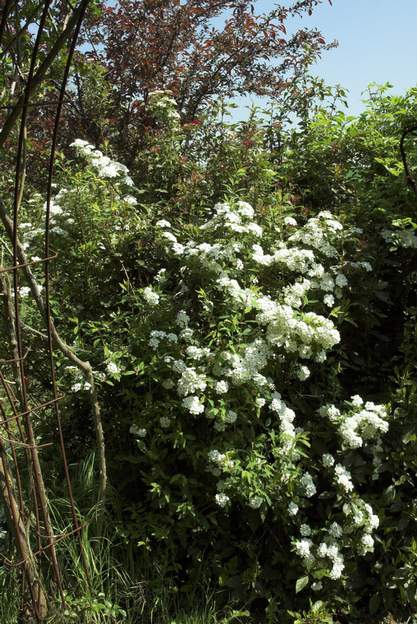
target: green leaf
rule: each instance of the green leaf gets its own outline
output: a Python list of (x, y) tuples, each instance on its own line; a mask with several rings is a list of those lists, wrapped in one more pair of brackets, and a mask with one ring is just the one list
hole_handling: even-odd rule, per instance
[(309, 583), (309, 576), (303, 576), (305, 577), (301, 577), (296, 581), (295, 590), (297, 594), (301, 592)]

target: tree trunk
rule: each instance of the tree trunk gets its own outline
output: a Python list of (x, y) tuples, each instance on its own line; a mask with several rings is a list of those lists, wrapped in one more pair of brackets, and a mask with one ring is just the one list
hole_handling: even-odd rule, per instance
[(26, 531), (21, 509), (20, 509), (16, 499), (14, 481), (10, 471), (5, 447), (2, 438), (0, 438), (0, 494), (2, 498), (6, 509), (10, 524), (13, 529), (17, 546), (29, 587), (35, 618), (39, 621), (44, 620), (48, 615), (47, 600), (36, 561), (31, 548)]

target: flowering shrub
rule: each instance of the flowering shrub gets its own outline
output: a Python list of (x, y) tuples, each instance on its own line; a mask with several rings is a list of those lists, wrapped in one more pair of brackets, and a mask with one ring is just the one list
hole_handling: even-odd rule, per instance
[[(104, 412), (111, 479), (115, 484), (126, 516), (119, 530), (140, 542), (141, 557), (157, 558), (166, 571), (167, 583), (176, 584), (179, 575), (189, 580), (204, 560), (206, 578), (223, 586), (241, 600), (266, 600), (270, 622), (295, 606), (293, 593), (331, 600), (348, 590), (362, 560), (372, 560), (380, 517), (366, 483), (372, 486), (379, 477), (383, 461), (384, 437), (389, 425), (388, 410), (356, 395), (333, 404), (341, 394), (336, 374), (344, 319), (341, 311), (352, 296), (352, 288), (372, 271), (372, 266), (355, 245), (356, 228), (344, 224), (328, 211), (297, 219), (277, 204), (258, 214), (246, 201), (219, 202), (201, 223), (172, 225), (167, 219), (153, 219), (153, 234), (145, 254), (155, 263), (145, 280), (134, 278), (138, 260), (131, 256), (132, 241), (142, 236), (151, 214), (141, 206), (127, 169), (87, 143), (77, 140), (73, 146), (88, 166), (53, 197), (51, 232), (67, 255), (56, 262), (56, 293), (62, 292), (61, 315), (85, 283), (94, 290), (77, 302), (76, 345), (92, 357)], [(67, 413), (83, 403), (88, 386), (75, 368), (60, 364), (61, 383), (68, 390)], [(36, 251), (37, 224), (27, 223), (31, 250)], [(71, 259), (72, 283), (59, 279), (68, 266)], [(191, 545), (184, 558), (184, 544)], [(114, 293), (108, 301), (106, 291)]]
[[(341, 121), (319, 118), (293, 152), (287, 151), (279, 164), (263, 145), (263, 130), (253, 120), (241, 126), (207, 117), (182, 126), (168, 92), (153, 92), (146, 106), (154, 122), (144, 150), (136, 155), (132, 172), (83, 140), (72, 143), (80, 161), (63, 168), (52, 202), (51, 245), (60, 252), (51, 266), (53, 314), (63, 337), (93, 365), (103, 417), (111, 488), (112, 524), (129, 549), (142, 581), (142, 569), (158, 567), (169, 593), (193, 591), (207, 583), (227, 599), (250, 606), (256, 622), (318, 621), (363, 622), (368, 613), (385, 614), (403, 604), (407, 617), (417, 605), (416, 482), (417, 462), (415, 368), (415, 222), (406, 213), (407, 188), (401, 191), (401, 210), (391, 203), (402, 183), (397, 176), (390, 187), (385, 169), (376, 185), (374, 156), (361, 154), (353, 131)], [(71, 465), (92, 447), (90, 419), (85, 405), (89, 387), (78, 371), (57, 354), (57, 376), (65, 400), (61, 402)], [(42, 292), (42, 249), (43, 197), (34, 194), (22, 203), (20, 232)], [(30, 381), (47, 400), (41, 334), (33, 333), (27, 358)], [(40, 323), (24, 279), (19, 291), (25, 328)], [(329, 164), (341, 143), (355, 154), (340, 171)], [(295, 192), (306, 174), (312, 183), (303, 207), (299, 196), (286, 194), (277, 181)], [(36, 424), (38, 438), (49, 441), (50, 417), (42, 414)], [(380, 187), (389, 184), (390, 209), (380, 210)], [(376, 141), (366, 147), (379, 158), (384, 147)]]
[[(217, 204), (206, 222), (177, 232), (166, 219), (156, 222), (156, 235), (167, 259), (151, 284), (138, 291), (141, 322), (134, 328), (145, 363), (146, 392), (129, 430), (136, 443), (144, 496), (164, 517), (165, 532), (150, 525), (145, 542), (150, 544), (157, 535), (166, 540), (168, 527), (171, 546), (191, 529), (198, 553), (198, 534), (206, 534), (210, 525), (216, 528), (217, 539), (225, 539), (237, 512), (242, 531), (271, 532), (261, 548), (271, 548), (278, 525), (287, 544), (286, 559), (296, 556), (287, 574), (298, 593), (310, 583), (312, 591), (340, 591), (337, 584), (344, 582), (363, 556), (371, 556), (379, 520), (369, 501), (358, 490), (355, 475), (359, 458), (369, 458), (373, 467), (368, 479), (378, 478), (382, 436), (387, 432), (389, 420), (385, 407), (354, 396), (342, 406), (320, 405), (320, 393), (307, 406), (303, 400), (331, 379), (329, 356), (340, 341), (340, 333), (329, 313), (349, 288), (349, 277), (369, 267), (347, 262), (341, 252), (351, 233), (330, 212), (322, 212), (299, 225), (294, 218), (275, 214), (259, 221), (251, 205), (242, 201)], [(256, 583), (265, 590), (266, 580), (262, 565), (272, 566), (254, 552), (245, 572), (235, 560), (232, 569), (253, 584), (254, 565), (259, 566)], [(222, 582), (233, 587), (233, 581), (223, 560)]]

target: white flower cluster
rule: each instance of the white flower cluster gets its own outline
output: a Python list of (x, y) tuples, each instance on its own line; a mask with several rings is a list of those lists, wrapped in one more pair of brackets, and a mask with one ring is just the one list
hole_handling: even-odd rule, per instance
[[(280, 394), (275, 391), (272, 396), (272, 400), (269, 409), (278, 414), (280, 421), (280, 429), (283, 440), (283, 449), (286, 453), (291, 448), (295, 435), (295, 429), (293, 423), (295, 416), (295, 412), (290, 408), (286, 404), (282, 399)], [(309, 488), (311, 492), (311, 483)]]
[(335, 480), (338, 486), (345, 492), (351, 492), (354, 488), (349, 471), (345, 467), (340, 464), (336, 464), (334, 468), (335, 476)]
[(139, 438), (142, 438), (146, 437), (147, 433), (147, 432), (146, 428), (142, 428), (135, 424), (132, 424), (130, 428), (130, 433)]
[[(71, 145), (78, 153), (88, 160), (96, 171), (99, 177), (106, 179), (111, 179), (115, 178), (119, 179), (128, 186), (133, 186), (133, 180), (130, 178), (128, 168), (124, 165), (111, 159), (86, 141), (81, 139), (76, 139)], [(126, 201), (131, 202), (130, 195)]]
[[(328, 353), (340, 340), (339, 332), (327, 313), (348, 286), (347, 272), (348, 262), (338, 251), (344, 226), (327, 211), (301, 225), (291, 217), (284, 218), (280, 226), (257, 224), (253, 207), (244, 202), (216, 204), (212, 215), (199, 227), (193, 226), (193, 238), (185, 238), (163, 218), (156, 223), (157, 233), (174, 268), (158, 273), (150, 293), (172, 304), (171, 321), (159, 323), (158, 308), (147, 313), (156, 318), (148, 340), (161, 377), (161, 387), (169, 391), (168, 412), (158, 419), (161, 427), (173, 427), (181, 415), (205, 416), (223, 451), (207, 447), (206, 469), (218, 479), (215, 504), (227, 512), (235, 497), (255, 511), (277, 496), (288, 497), (287, 510), (290, 523), (299, 526), (300, 535), (293, 540), (294, 550), (308, 568), (326, 569), (328, 578), (337, 581), (343, 574), (346, 556), (369, 553), (373, 545), (372, 531), (377, 523), (355, 490), (351, 474), (342, 460), (327, 452), (322, 455), (321, 470), (328, 477), (338, 497), (337, 517), (329, 519), (329, 526), (312, 529), (306, 521), (305, 511), (314, 503), (320, 481), (316, 472), (306, 470), (305, 453), (299, 443), (307, 434), (296, 423), (296, 414), (289, 404), (287, 378), (306, 383), (311, 374), (308, 364), (325, 362)], [(338, 451), (358, 448), (358, 436), (366, 447), (387, 429), (387, 417), (383, 408), (354, 395), (343, 412), (334, 405), (324, 406), (319, 412), (336, 426), (341, 443)], [(259, 418), (273, 436), (277, 460), (272, 467), (259, 450), (241, 452), (241, 439), (233, 446), (233, 432), (240, 436), (247, 426), (253, 428)], [(178, 278), (175, 292), (171, 291), (174, 274)], [(242, 475), (252, 471), (250, 484)], [(219, 435), (231, 427), (230, 437)], [(357, 268), (368, 272), (368, 266), (358, 264)]]
[[(274, 383), (265, 373), (272, 361), (278, 357), (284, 362), (287, 356), (323, 362), (328, 351), (341, 340), (333, 321), (307, 308), (310, 291), (339, 295), (348, 282), (334, 259), (338, 253), (331, 242), (343, 227), (330, 213), (322, 213), (299, 228), (294, 218), (285, 218), (286, 234), (271, 254), (265, 254), (260, 244), (266, 236), (264, 230), (256, 221), (254, 207), (240, 200), (234, 204), (224, 203), (215, 204), (213, 216), (199, 227), (199, 239), (179, 241), (168, 221), (161, 219), (156, 224), (168, 253), (179, 260), (180, 292), (176, 297), (182, 308), (176, 312), (175, 324), (181, 329), (178, 334), (158, 329), (151, 331), (149, 346), (165, 355), (164, 361), (177, 378), (176, 391), (183, 407), (193, 416), (206, 412), (206, 417), (214, 419), (213, 427), (220, 432), (239, 418), (239, 409), (221, 408), (219, 403), (238, 386), (253, 387), (255, 407), (260, 410), (270, 396), (270, 410), (278, 415), (283, 450), (289, 450), (296, 434), (294, 413), (275, 390)], [(190, 327), (190, 316), (186, 311), (190, 278), (197, 273), (200, 279), (205, 276), (204, 290), (228, 309), (252, 316), (252, 331), (245, 331), (249, 338), (232, 342), (232, 348), (224, 350), (221, 341), (209, 349), (199, 344), (197, 328)], [(284, 280), (279, 290), (263, 292), (257, 285), (253, 274), (259, 271), (259, 265), (268, 266), (278, 264)], [(311, 476), (307, 474), (300, 485), (308, 498), (316, 492)], [(301, 382), (308, 379), (311, 370), (303, 364), (297, 364), (294, 373)], [(207, 394), (218, 409), (206, 411)], [(151, 290), (148, 295), (149, 303), (158, 301)], [(215, 303), (208, 301), (203, 304), (209, 309)], [(163, 284), (157, 279), (158, 289), (163, 289)], [(247, 255), (252, 246), (253, 254)]]
[(238, 201), (233, 208), (227, 203), (218, 203), (215, 207), (215, 216), (204, 224), (200, 229), (210, 232), (229, 231), (236, 234), (247, 234), (252, 235), (258, 238), (262, 237), (263, 231), (262, 227), (253, 220), (254, 216), (254, 211), (251, 205), (246, 202)]
[(314, 496), (317, 491), (316, 486), (312, 477), (309, 472), (305, 472), (299, 481), (300, 487), (303, 493), (306, 498), (310, 498)]
[(298, 354), (299, 357), (306, 359), (315, 359), (320, 362), (326, 359), (326, 352), (340, 341), (340, 335), (332, 321), (314, 312), (300, 312), (288, 305), (277, 303), (266, 297), (258, 298), (257, 307), (262, 311), (256, 316), (258, 323), (266, 326), (266, 336), (269, 343), (276, 347), (283, 347), (286, 352)]
[(70, 391), (74, 393), (78, 393), (92, 390), (91, 389), (91, 384), (85, 380), (80, 370), (75, 366), (66, 366), (65, 370), (69, 375), (71, 385), (70, 386)]
[(330, 236), (335, 234), (343, 229), (343, 225), (328, 211), (322, 211), (315, 217), (309, 219), (305, 225), (289, 237), (290, 242), (300, 243), (307, 245), (318, 250), (327, 257), (337, 256), (337, 250), (329, 241)]
[(338, 580), (341, 576), (343, 572), (344, 568), (344, 560), (343, 556), (340, 552), (338, 544), (334, 542), (330, 541), (331, 543), (321, 542), (317, 549), (317, 553), (318, 557), (322, 559), (326, 559), (330, 560), (331, 567), (329, 573), (330, 579), (334, 580)]
[(380, 436), (388, 431), (388, 415), (385, 406), (376, 404), (369, 401), (365, 403), (360, 396), (354, 395), (347, 404), (348, 410), (343, 413), (333, 405), (326, 405), (320, 408), (319, 412), (323, 416), (328, 417), (330, 421), (336, 425), (343, 444), (343, 448), (354, 449), (362, 447), (364, 443), (369, 441), (375, 444), (380, 440)]
[(180, 116), (177, 110), (177, 104), (170, 91), (166, 90), (156, 90), (148, 93), (148, 107), (156, 117), (162, 121), (168, 121), (176, 123), (180, 120)]
[(270, 354), (270, 350), (266, 342), (262, 338), (258, 338), (251, 343), (243, 346), (242, 345), (240, 354), (236, 352), (227, 352), (222, 355), (227, 364), (225, 371), (225, 375), (229, 378), (234, 385), (240, 385), (252, 381), (259, 387), (263, 387), (267, 382), (266, 378), (260, 374), (260, 371), (266, 367), (268, 363), (268, 358)]
[(183, 399), (182, 403), (183, 407), (193, 415), (198, 415), (203, 413), (205, 409), (204, 405), (198, 396), (188, 396)]
[(152, 330), (150, 334), (149, 345), (153, 349), (157, 350), (162, 340), (165, 340), (171, 343), (178, 343), (178, 335), (172, 332), (168, 333), (164, 331), (156, 330)]
[[(372, 507), (355, 493), (351, 475), (347, 469), (341, 463), (335, 463), (334, 457), (328, 453), (322, 455), (322, 463), (324, 467), (333, 470), (334, 480), (337, 490), (343, 497), (344, 502), (342, 507), (339, 511), (339, 518), (342, 512), (345, 519), (342, 524), (333, 520), (327, 530), (327, 537), (323, 539), (323, 528), (313, 531), (310, 526), (305, 523), (301, 522), (299, 526), (301, 538), (293, 538), (293, 547), (308, 571), (315, 569), (322, 570), (327, 568), (327, 576), (332, 580), (338, 580), (342, 575), (345, 565), (342, 549), (348, 548), (359, 556), (364, 556), (374, 551), (374, 540), (372, 533), (379, 527), (379, 518), (373, 511)], [(292, 502), (288, 506), (288, 514), (295, 518), (299, 512), (298, 506)], [(303, 477), (304, 485), (311, 486), (312, 480), (311, 476), (307, 472)], [(317, 547), (314, 542), (314, 537), (319, 537), (320, 541)], [(359, 398), (355, 397), (357, 403)]]
[[(327, 529), (327, 536), (323, 539), (323, 529), (313, 531), (307, 523), (301, 523), (299, 527), (301, 538), (294, 538), (292, 542), (294, 550), (300, 558), (308, 571), (315, 569), (322, 570), (327, 568), (327, 576), (332, 580), (337, 580), (342, 576), (345, 565), (342, 549), (348, 545), (355, 550), (358, 555), (363, 556), (374, 551), (374, 540), (372, 533), (379, 525), (379, 519), (373, 512), (372, 507), (358, 497), (350, 502), (343, 505), (343, 513), (347, 521), (342, 525), (334, 520)], [(298, 512), (298, 507), (291, 502), (287, 511), (294, 517)], [(348, 477), (338, 464), (336, 468), (343, 479)], [(317, 546), (314, 541), (315, 536), (320, 538)]]
[(178, 394), (181, 396), (185, 396), (199, 392), (203, 392), (207, 386), (207, 384), (205, 376), (197, 373), (195, 369), (191, 367), (186, 367), (183, 371), (177, 385)]
[(344, 559), (338, 544), (333, 538), (336, 537), (341, 537), (341, 530), (336, 535), (334, 525), (332, 534), (331, 530), (329, 539), (320, 543), (318, 547), (315, 547), (313, 540), (307, 536), (311, 535), (311, 528), (307, 525), (301, 525), (300, 530), (302, 538), (293, 541), (293, 546), (295, 553), (302, 559), (307, 570), (311, 570), (315, 566), (322, 569), (330, 565), (328, 569), (328, 575), (331, 580), (338, 580), (342, 575), (344, 568)]
[(232, 470), (234, 466), (233, 460), (226, 453), (222, 453), (215, 449), (209, 451), (208, 456), (209, 462), (215, 465), (215, 468), (210, 470), (217, 476), (219, 476), (222, 470)]
[(156, 306), (159, 304), (160, 298), (159, 296), (151, 286), (148, 286), (143, 289), (142, 293), (145, 300), (150, 306)]
[(229, 506), (231, 502), (230, 498), (225, 494), (225, 493), (221, 492), (215, 495), (215, 500), (217, 505), (222, 508), (225, 508)]
[(121, 369), (119, 365), (115, 362), (111, 361), (106, 365), (106, 372), (111, 376), (116, 376), (120, 374), (121, 373)]

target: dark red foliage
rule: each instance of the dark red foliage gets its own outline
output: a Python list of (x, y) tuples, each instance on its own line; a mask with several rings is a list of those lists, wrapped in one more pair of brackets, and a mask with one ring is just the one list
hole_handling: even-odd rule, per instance
[[(132, 144), (133, 135), (152, 121), (144, 118), (144, 105), (150, 92), (157, 89), (167, 89), (172, 92), (178, 103), (184, 122), (192, 122), (207, 100), (219, 96), (231, 97), (238, 94), (279, 95), (294, 77), (304, 72), (306, 68), (327, 46), (321, 34), (316, 30), (302, 29), (290, 34), (288, 23), (291, 17), (308, 13), (323, 0), (298, 0), (279, 5), (269, 12), (257, 13), (258, 3), (233, 0), (120, 0), (116, 4), (103, 2), (101, 15), (90, 22), (84, 33), (83, 55), (86, 60), (98, 63), (105, 68), (105, 78), (111, 86), (110, 110), (107, 115), (117, 119), (117, 132), (125, 147)], [(97, 141), (101, 132), (88, 108), (84, 81), (80, 76), (72, 109), (81, 115), (84, 134)]]

